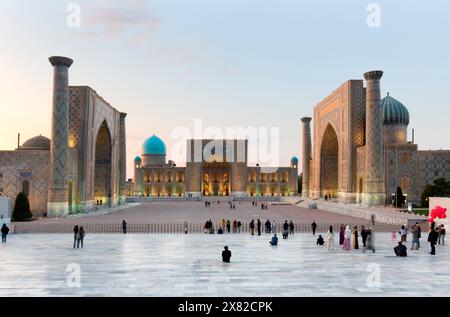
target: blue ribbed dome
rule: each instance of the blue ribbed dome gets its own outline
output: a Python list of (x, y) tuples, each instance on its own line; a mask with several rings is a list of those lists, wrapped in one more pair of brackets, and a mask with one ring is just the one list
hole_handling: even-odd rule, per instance
[(404, 125), (409, 125), (409, 113), (406, 107), (399, 101), (392, 97), (388, 93), (386, 97), (381, 100), (380, 103), (383, 113), (383, 121), (385, 125), (397, 125), (395, 124)]
[(291, 160), (291, 163), (296, 164), (298, 164), (299, 161), (297, 157), (295, 156), (293, 156)]
[(136, 156), (134, 160), (136, 162), (142, 162), (142, 160), (140, 156)]
[(142, 155), (166, 155), (166, 146), (164, 142), (158, 137), (154, 135), (153, 136), (149, 138), (143, 143), (142, 148)]

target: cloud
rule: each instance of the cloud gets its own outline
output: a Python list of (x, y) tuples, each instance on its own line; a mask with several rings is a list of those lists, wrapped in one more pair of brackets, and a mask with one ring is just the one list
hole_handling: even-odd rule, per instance
[(87, 37), (94, 37), (114, 40), (126, 36), (128, 36), (135, 40), (142, 41), (149, 38), (155, 29), (160, 25), (161, 21), (147, 6), (145, 0), (128, 0), (125, 2), (120, 3), (109, 1), (100, 1), (96, 6), (88, 5), (82, 6), (82, 21), (83, 35)]

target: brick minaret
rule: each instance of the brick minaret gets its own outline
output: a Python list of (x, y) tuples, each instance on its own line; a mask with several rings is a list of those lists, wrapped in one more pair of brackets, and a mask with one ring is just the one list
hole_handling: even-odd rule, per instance
[(68, 215), (68, 181), (69, 149), (68, 144), (69, 122), (69, 88), (68, 71), (74, 60), (66, 57), (55, 56), (48, 58), (53, 68), (53, 90), (52, 113), (51, 145), (50, 152), (50, 167), (48, 196), (47, 213), (49, 217), (63, 217)]
[(302, 197), (307, 199), (310, 195), (310, 170), (311, 148), (311, 133), (310, 124), (312, 118), (308, 117), (301, 118), (302, 126), (302, 183)]
[(366, 134), (365, 179), (363, 195), (363, 204), (370, 206), (379, 206), (384, 205), (386, 200), (384, 174), (384, 154), (383, 135), (382, 112), (380, 105), (380, 82), (383, 72), (378, 70), (366, 72), (364, 75), (366, 82)]
[(120, 113), (119, 137), (119, 194), (120, 204), (125, 204), (126, 196), (126, 136), (125, 119), (127, 115), (126, 113)]

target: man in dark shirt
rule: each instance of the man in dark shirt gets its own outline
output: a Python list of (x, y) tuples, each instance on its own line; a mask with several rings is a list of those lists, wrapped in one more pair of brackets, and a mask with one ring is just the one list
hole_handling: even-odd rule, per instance
[(322, 236), (320, 234), (318, 238), (317, 237), (317, 241), (316, 245), (320, 245), (320, 246), (324, 245), (324, 240)]
[(231, 253), (232, 252), (228, 250), (228, 246), (225, 246), (224, 249), (223, 253), (222, 251), (222, 256), (223, 262), (228, 263), (230, 263), (230, 259), (232, 255)]
[(435, 229), (435, 225), (434, 221), (431, 225), (430, 230), (428, 237), (428, 243), (429, 241), (431, 248), (431, 252), (428, 254), (435, 255), (435, 246), (438, 239), (438, 234)]
[(401, 243), (403, 242), (398, 242), (398, 246), (394, 248), (394, 253), (395, 251), (396, 256), (405, 257), (407, 256), (407, 248), (406, 246)]

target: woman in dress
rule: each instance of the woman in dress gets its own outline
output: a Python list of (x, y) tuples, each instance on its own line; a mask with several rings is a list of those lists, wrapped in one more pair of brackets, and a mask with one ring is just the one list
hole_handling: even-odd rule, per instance
[(328, 231), (327, 234), (327, 244), (329, 252), (334, 250), (334, 237), (333, 226), (330, 226)]
[(353, 248), (355, 249), (359, 249), (358, 240), (358, 233), (357, 226), (355, 226), (353, 230)]
[(344, 236), (343, 250), (348, 251), (350, 250), (351, 245), (351, 241), (352, 231), (348, 225), (347, 225), (345, 229)]
[(345, 232), (344, 225), (341, 225), (339, 231), (339, 245), (343, 245), (345, 237)]

